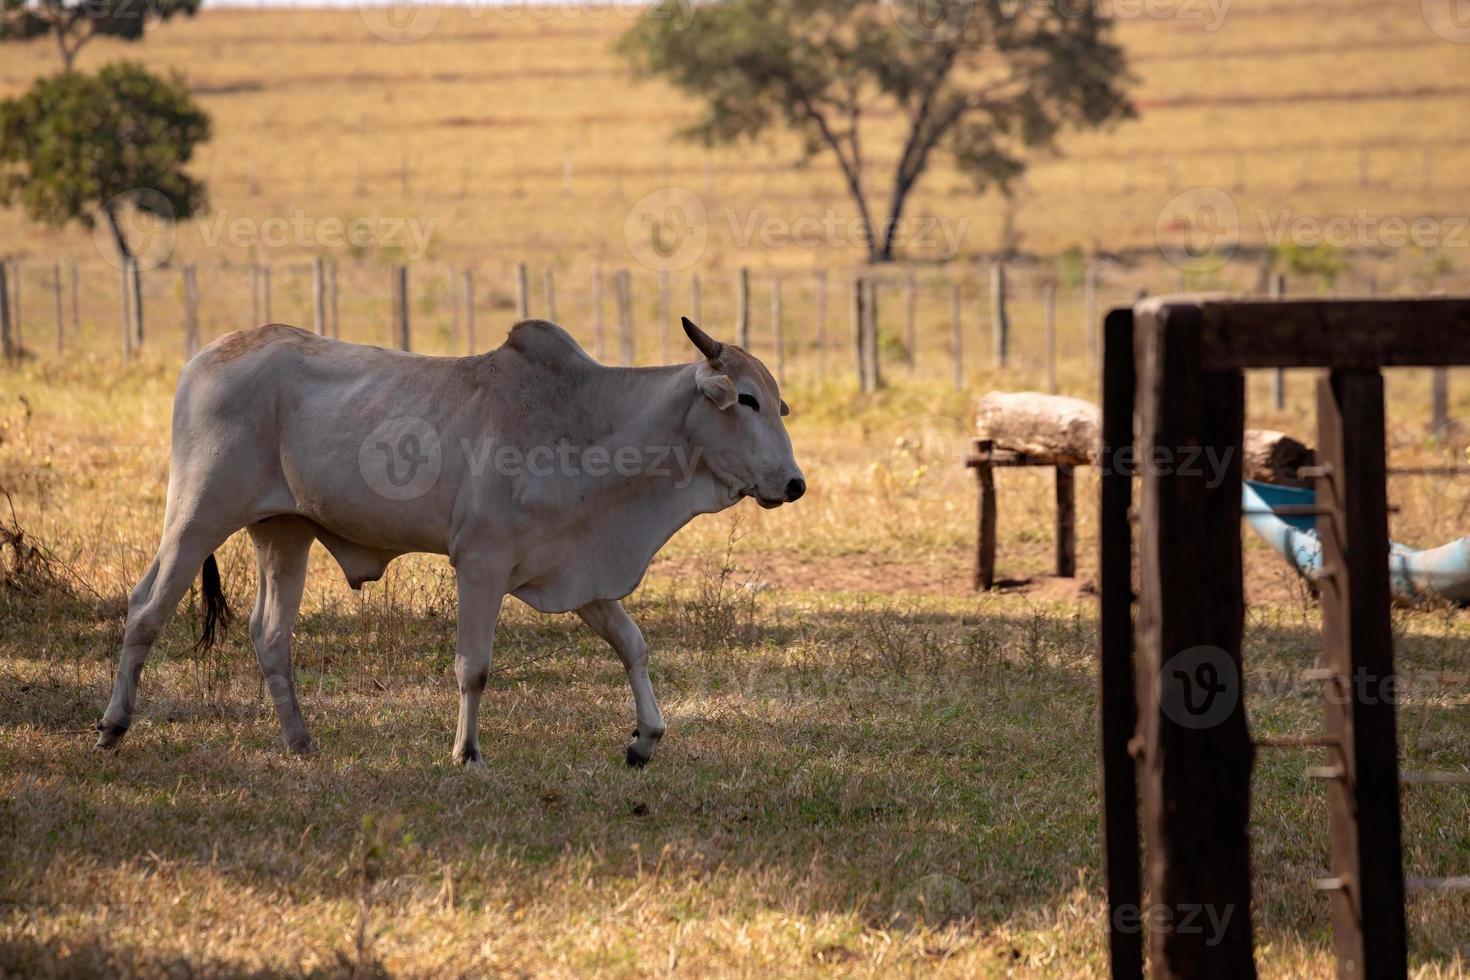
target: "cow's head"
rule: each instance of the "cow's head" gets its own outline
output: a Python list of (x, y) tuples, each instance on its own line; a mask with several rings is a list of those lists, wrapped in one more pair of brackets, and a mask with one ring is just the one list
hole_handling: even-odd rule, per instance
[(782, 419), (789, 411), (779, 392), (775, 379), (760, 361), (741, 348), (717, 342), (686, 317), (682, 319), (684, 331), (705, 359), (696, 368), (697, 385), (702, 395), (690, 415), (689, 426), (707, 464), (716, 477), (734, 492), (755, 497), (762, 507), (773, 508), (802, 497), (806, 487)]

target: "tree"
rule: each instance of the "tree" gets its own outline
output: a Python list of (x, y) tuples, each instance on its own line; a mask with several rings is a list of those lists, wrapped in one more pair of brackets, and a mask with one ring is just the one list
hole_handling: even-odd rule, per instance
[(70, 72), (39, 80), (23, 95), (0, 103), (0, 201), (7, 205), (20, 201), (34, 219), (60, 226), (76, 219), (90, 228), (99, 219), (106, 219), (123, 260), (133, 257), (119, 217), (126, 206), (169, 222), (195, 214), (205, 203), (205, 187), (183, 171), (197, 145), (210, 137), (210, 119), (191, 99), (180, 76), (157, 78), (135, 63), (121, 62), (106, 66), (94, 75)]
[[(1099, 127), (1134, 114), (1122, 87), (1128, 82), (1122, 50), (1110, 40), (1110, 26), (1089, 3), (1029, 3), (1024, 0), (728, 0), (700, 7), (691, 19), (678, 16), (682, 0), (659, 0), (618, 42), (640, 75), (660, 77), (704, 103), (701, 117), (681, 134), (714, 145), (755, 139), (781, 125), (799, 135), (806, 160), (826, 152), (835, 159), (867, 235), (871, 261), (892, 260), (906, 202), (938, 150), (948, 153), (981, 191), (994, 184), (1008, 194), (1011, 183), (1024, 169), (1026, 152), (1051, 148), (1064, 126)], [(864, 123), (898, 115), (902, 135), (893, 167), (885, 221), (875, 226), (868, 178), (873, 162), (865, 157)]]
[(0, 0), (0, 40), (27, 40), (51, 35), (55, 37), (66, 71), (72, 70), (77, 54), (86, 43), (99, 36), (108, 36), (130, 41), (139, 40), (150, 25), (183, 14), (193, 17), (200, 5), (200, 0)]

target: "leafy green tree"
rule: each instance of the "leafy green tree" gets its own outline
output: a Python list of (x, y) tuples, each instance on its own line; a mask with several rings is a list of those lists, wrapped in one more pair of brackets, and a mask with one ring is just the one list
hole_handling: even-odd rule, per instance
[(55, 37), (66, 71), (70, 71), (81, 48), (96, 37), (105, 36), (131, 41), (139, 40), (151, 25), (181, 14), (192, 16), (200, 7), (200, 0), (0, 0), (0, 40), (30, 40), (50, 35)]
[(179, 75), (162, 80), (135, 63), (121, 62), (106, 66), (94, 75), (72, 71), (37, 81), (26, 93), (0, 103), (0, 203), (21, 203), (33, 218), (57, 226), (76, 220), (91, 228), (98, 219), (107, 221), (120, 254), (125, 260), (133, 256), (120, 219), (124, 208), (133, 208), (169, 222), (193, 215), (205, 205), (205, 188), (183, 170), (198, 144), (210, 137), (210, 118), (194, 103)]
[[(1099, 127), (1133, 115), (1123, 88), (1128, 80), (1122, 50), (1110, 40), (1110, 26), (1089, 4), (988, 0), (730, 0), (699, 6), (691, 18), (680, 15), (687, 0), (660, 0), (619, 40), (619, 49), (641, 74), (663, 78), (703, 103), (703, 115), (682, 134), (710, 145), (754, 140), (782, 126), (800, 137), (805, 156), (832, 155), (867, 233), (871, 261), (892, 260), (907, 199), (938, 151), (948, 153), (981, 191), (994, 184), (1005, 192), (1024, 169), (1027, 153), (1052, 147), (1064, 126)], [(872, 161), (865, 138), (875, 121), (891, 134), (890, 116), (900, 123), (883, 224), (873, 222)]]

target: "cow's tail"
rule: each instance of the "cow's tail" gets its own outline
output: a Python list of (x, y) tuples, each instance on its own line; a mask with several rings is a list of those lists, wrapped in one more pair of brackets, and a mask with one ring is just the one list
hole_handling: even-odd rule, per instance
[(201, 572), (201, 585), (205, 608), (205, 613), (201, 636), (194, 646), (196, 652), (206, 650), (217, 644), (230, 624), (232, 616), (223, 590), (218, 566), (214, 555), (210, 554), (204, 561)]

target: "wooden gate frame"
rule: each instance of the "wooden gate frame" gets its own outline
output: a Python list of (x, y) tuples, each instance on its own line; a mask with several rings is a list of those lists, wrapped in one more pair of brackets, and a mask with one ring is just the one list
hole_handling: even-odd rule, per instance
[[(1327, 747), (1332, 877), (1317, 884), (1330, 892), (1338, 977), (1404, 977), (1407, 959), (1396, 737), (1391, 638), (1382, 367), (1470, 365), (1470, 300), (1239, 301), (1202, 297), (1162, 297), (1108, 313), (1104, 327), (1100, 509), (1099, 626), (1102, 788), (1111, 967), (1114, 978), (1143, 976), (1143, 921), (1163, 922), (1149, 931), (1148, 954), (1152, 977), (1254, 978), (1248, 819), (1254, 745), (1247, 730), (1241, 668), (1243, 608), (1240, 487), (1246, 368), (1326, 368), (1317, 382), (1319, 464), (1315, 469), (1324, 564), (1321, 586)], [(1223, 480), (1211, 486), (1210, 467), (1188, 468), (1185, 456), (1203, 447), (1230, 452)], [(1135, 646), (1132, 575), (1134, 474), (1142, 477), (1137, 512), (1140, 588)], [(1170, 926), (1209, 905), (1230, 919), (1221, 933)], [(1151, 909), (1141, 909), (1139, 834), (1140, 799)], [(1196, 724), (1195, 701), (1181, 707), (1189, 683), (1214, 686)]]

